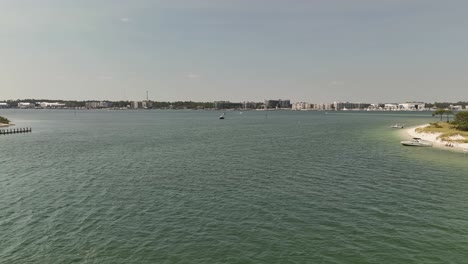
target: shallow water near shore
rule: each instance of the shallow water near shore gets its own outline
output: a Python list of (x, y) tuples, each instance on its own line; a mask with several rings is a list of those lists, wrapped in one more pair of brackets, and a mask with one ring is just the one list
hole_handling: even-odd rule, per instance
[(341, 112), (227, 111), (225, 120), (218, 120), (218, 111), (94, 111), (42, 110), (0, 110), (0, 115), (8, 118), (19, 127), (33, 127), (33, 133), (0, 136), (0, 235), (0, 263), (333, 263), (464, 263), (468, 256), (468, 155), (432, 148), (408, 148), (400, 145), (401, 134), (389, 126), (399, 122), (411, 126), (437, 121), (428, 113)]

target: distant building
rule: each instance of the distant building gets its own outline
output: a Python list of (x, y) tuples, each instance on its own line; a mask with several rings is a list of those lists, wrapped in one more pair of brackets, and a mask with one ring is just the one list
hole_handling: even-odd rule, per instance
[(141, 106), (141, 102), (136, 101), (132, 101), (131, 103), (131, 107), (132, 109), (136, 109), (141, 108), (138, 106)]
[(257, 108), (257, 104), (258, 103), (249, 101), (245, 101), (243, 102), (242, 103), (242, 108), (245, 109), (255, 109)]
[(382, 106), (381, 108), (379, 104), (371, 104), (367, 107), (367, 111), (376, 111), (383, 110)]
[(85, 102), (85, 107), (88, 109), (93, 109), (97, 108), (99, 102)]
[(454, 111), (459, 111), (463, 109), (463, 106), (461, 105), (451, 105), (447, 108), (449, 108), (449, 110)]
[(0, 102), (0, 108), (9, 108), (9, 104), (8, 104), (4, 102)]
[(224, 106), (225, 105), (228, 103), (231, 103), (228, 101), (215, 101), (213, 102), (214, 108), (218, 109), (222, 109)]
[(425, 110), (425, 103), (421, 103), (417, 102), (419, 103), (406, 103), (398, 104), (398, 110), (411, 111), (418, 111)]
[(277, 100), (265, 100), (264, 103), (264, 105), (266, 109), (279, 108), (279, 101)]
[(320, 104), (313, 104), (312, 107), (313, 110), (324, 111), (329, 111), (333, 109), (333, 105), (328, 103), (322, 103)]
[(109, 101), (101, 101), (100, 103), (99, 101), (98, 108), (111, 108), (113, 105), (113, 103)]
[(147, 109), (149, 109), (153, 107), (153, 102), (149, 100), (145, 100), (147, 101), (143, 101), (142, 104), (142, 108)]
[(56, 102), (52, 103), (48, 102), (42, 102), (38, 105), (42, 108), (64, 108), (65, 106), (65, 104)]
[(291, 108), (291, 105), (290, 100), (285, 100), (280, 99), (276, 100), (265, 100), (264, 104), (265, 108), (270, 109), (284, 109)]
[(113, 106), (112, 102), (108, 101), (95, 101), (91, 102), (87, 102), (85, 103), (85, 107), (89, 109), (96, 109), (109, 108)]
[(219, 109), (239, 109), (243, 108), (243, 104), (242, 103), (238, 103), (227, 101), (215, 101), (214, 104), (214, 108)]
[(17, 107), (21, 109), (26, 109), (35, 108), (35, 104), (33, 103), (25, 102), (21, 102), (19, 103), (18, 103)]
[(399, 109), (399, 105), (397, 104), (385, 104), (384, 106), (384, 110), (387, 111), (395, 111)]
[(310, 104), (306, 102), (297, 102), (292, 104), (292, 110), (310, 110), (311, 108), (311, 104)]
[(341, 110), (345, 110), (343, 111), (350, 110), (362, 110), (367, 108), (371, 105), (367, 103), (360, 103), (342, 102), (334, 102), (334, 110), (338, 111)]
[(228, 108), (228, 104), (229, 105), (232, 103), (229, 101), (214, 101), (213, 106), (214, 104), (214, 108), (219, 109), (224, 109)]
[(314, 110), (323, 110), (324, 107), (322, 106), (325, 104), (311, 104), (311, 108)]

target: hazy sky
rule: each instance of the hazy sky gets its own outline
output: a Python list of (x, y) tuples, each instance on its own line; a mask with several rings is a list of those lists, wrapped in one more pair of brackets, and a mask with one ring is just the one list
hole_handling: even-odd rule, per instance
[(390, 102), (421, 100), (426, 101), (449, 101), (468, 100), (468, 1), (435, 0), (156, 0), (0, 0), (0, 100), (22, 98), (81, 99), (145, 99), (147, 89), (152, 100), (190, 100), (201, 101), (224, 100), (239, 101), (281, 98), (296, 101), (321, 102), (335, 101)]

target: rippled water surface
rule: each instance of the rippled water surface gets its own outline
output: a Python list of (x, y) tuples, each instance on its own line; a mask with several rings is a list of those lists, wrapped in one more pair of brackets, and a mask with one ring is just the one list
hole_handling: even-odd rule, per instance
[(431, 122), (430, 113), (341, 113), (269, 111), (226, 112), (226, 120), (218, 120), (219, 111), (106, 111), (0, 110), (0, 114), (11, 119), (20, 127), (32, 126), (34, 133), (0, 136), (0, 263), (465, 263), (468, 259), (468, 155), (429, 148), (406, 148), (400, 145), (398, 132), (388, 127), (395, 122), (413, 125)]

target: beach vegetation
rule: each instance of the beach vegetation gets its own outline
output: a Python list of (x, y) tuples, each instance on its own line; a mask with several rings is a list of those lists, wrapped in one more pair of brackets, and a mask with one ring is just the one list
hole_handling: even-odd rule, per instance
[[(444, 122), (438, 122), (434, 123), (430, 123), (428, 126), (417, 128), (415, 132), (422, 133), (441, 133), (437, 138), (444, 141), (449, 142), (468, 143), (468, 130), (464, 131), (458, 130), (454, 122), (450, 123)], [(468, 115), (468, 112), (464, 112), (467, 113)]]
[(468, 112), (460, 112), (455, 115), (455, 119), (453, 122), (453, 123), (456, 128), (457, 129), (463, 131), (468, 131)]
[(10, 122), (10, 120), (4, 117), (0, 116), (0, 123), (3, 124), (9, 124)]

